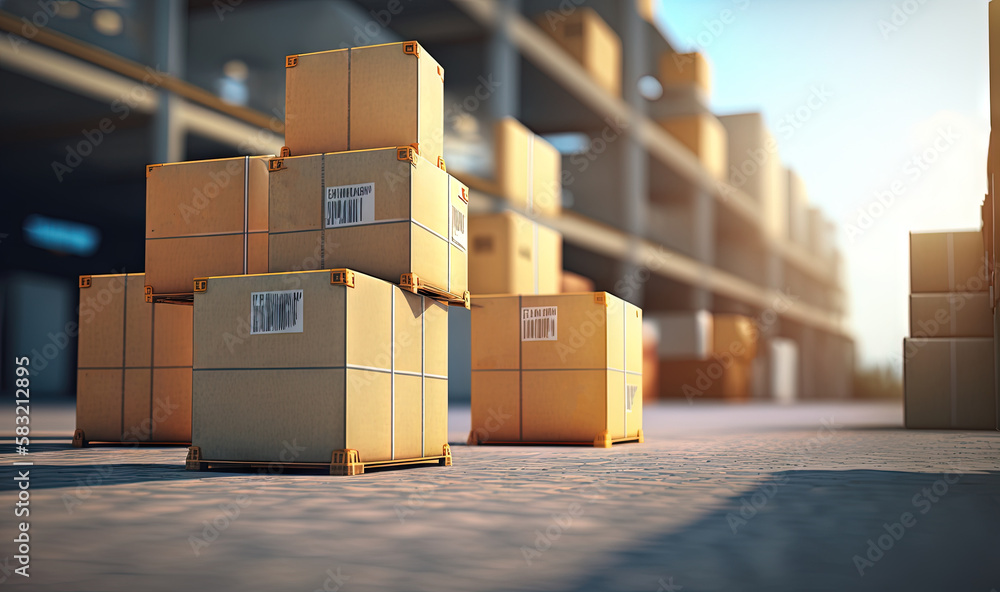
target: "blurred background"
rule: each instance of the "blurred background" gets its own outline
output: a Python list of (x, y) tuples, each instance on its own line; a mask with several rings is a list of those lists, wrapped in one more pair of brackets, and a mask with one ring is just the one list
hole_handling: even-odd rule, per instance
[[(911, 229), (977, 226), (988, 131), (987, 43), (984, 2), (861, 1), (817, 4), (777, 0), (283, 0), (97, 1), (1, 0), (0, 10), (0, 159), (4, 178), (0, 224), (0, 347), (4, 385), (12, 384), (10, 357), (31, 356), (35, 401), (72, 402), (75, 393), (77, 276), (143, 270), (145, 164), (278, 152), (283, 143), (285, 55), (416, 38), (445, 69), (445, 147), (448, 170), (463, 180), (489, 178), (494, 172), (493, 122), (511, 115), (554, 144), (563, 155), (563, 215), (551, 224), (563, 234), (564, 269), (644, 308), (655, 358), (663, 354), (662, 316), (744, 314), (760, 329), (756, 356), (749, 362), (745, 399), (831, 399), (900, 397), (901, 337), (906, 333), (907, 233)], [(554, 25), (583, 8), (600, 19), (621, 48), (617, 82), (610, 86), (581, 50), (555, 41)], [(467, 181), (473, 190), (471, 209), (489, 210), (495, 202), (488, 190)], [(765, 160), (777, 171), (768, 183), (748, 183), (745, 171), (764, 167)], [(750, 134), (775, 147), (762, 152), (742, 139)], [(453, 374), (453, 396), (460, 400), (466, 386)], [(690, 80), (671, 74), (689, 66), (696, 72)], [(719, 148), (717, 129), (730, 141)]]

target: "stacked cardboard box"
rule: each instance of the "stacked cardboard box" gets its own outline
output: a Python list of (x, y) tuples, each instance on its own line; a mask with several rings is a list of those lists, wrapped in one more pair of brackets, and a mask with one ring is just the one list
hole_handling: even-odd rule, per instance
[(622, 56), (622, 47), (621, 40), (614, 31), (592, 7), (579, 7), (566, 14), (559, 10), (551, 10), (538, 16), (535, 21), (541, 29), (553, 37), (556, 42), (577, 61), (581, 64), (594, 81), (608, 92), (615, 96), (621, 96)]
[(763, 215), (764, 225), (769, 235), (777, 240), (787, 236), (788, 218), (787, 193), (784, 189), (787, 181), (783, 172), (776, 140), (768, 129), (760, 112), (724, 116), (719, 118), (727, 133), (728, 149), (729, 183), (746, 193), (758, 203)]
[(994, 392), (993, 323), (982, 236), (980, 231), (964, 232), (910, 233), (910, 337), (905, 339), (903, 347), (905, 425), (909, 428), (962, 429), (996, 429), (996, 402)]
[(473, 294), (543, 294), (560, 292), (560, 284), (562, 265), (562, 238), (559, 233), (523, 215), (508, 210), (498, 213), (472, 215), (469, 220), (469, 288)]
[(79, 323), (76, 430), (74, 434), (74, 445), (81, 448), (91, 442), (127, 443), (189, 443), (191, 438), (192, 311), (190, 307), (161, 304), (151, 305), (144, 301), (144, 274), (80, 276), (81, 315)]
[(706, 98), (711, 95), (712, 79), (711, 66), (706, 56), (700, 52), (684, 53), (667, 52), (661, 55), (659, 63), (659, 80), (665, 89), (693, 87), (703, 93)]
[(659, 397), (664, 398), (721, 398), (743, 400), (750, 398), (753, 372), (751, 368), (757, 353), (757, 332), (750, 318), (741, 315), (723, 314), (714, 315), (706, 311), (693, 312), (659, 313), (650, 318), (659, 328)]
[(722, 181), (728, 181), (728, 140), (726, 130), (716, 116), (710, 113), (699, 113), (695, 114), (670, 117), (658, 117), (656, 122), (696, 156), (707, 171), (715, 178)]

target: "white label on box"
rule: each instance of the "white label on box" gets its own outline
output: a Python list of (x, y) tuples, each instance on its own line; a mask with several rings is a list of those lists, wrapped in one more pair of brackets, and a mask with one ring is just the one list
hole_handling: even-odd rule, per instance
[(626, 412), (631, 412), (633, 409), (634, 402), (638, 389), (638, 385), (626, 385)]
[(327, 187), (325, 197), (325, 224), (326, 228), (367, 224), (375, 222), (374, 183), (361, 184)]
[(251, 293), (251, 310), (250, 321), (252, 334), (303, 333), (303, 290), (287, 290), (285, 291), (257, 292)]
[(453, 205), (452, 207), (451, 226), (452, 230), (451, 235), (452, 240), (455, 244), (460, 246), (464, 249), (467, 249), (467, 235), (466, 214)]
[(557, 341), (557, 306), (549, 307), (522, 307), (521, 312), (521, 341)]

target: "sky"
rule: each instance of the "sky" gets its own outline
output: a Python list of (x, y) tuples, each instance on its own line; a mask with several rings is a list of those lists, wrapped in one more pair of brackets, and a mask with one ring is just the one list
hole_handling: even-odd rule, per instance
[(657, 17), (671, 44), (680, 51), (700, 51), (708, 55), (713, 71), (712, 109), (718, 114), (761, 111), (778, 142), (783, 163), (803, 176), (811, 201), (838, 225), (837, 243), (846, 257), (851, 327), (862, 365), (889, 364), (901, 372), (902, 338), (908, 334), (909, 259), (908, 232), (980, 228), (980, 205), (986, 190), (986, 163), (989, 135), (988, 0), (659, 0)]

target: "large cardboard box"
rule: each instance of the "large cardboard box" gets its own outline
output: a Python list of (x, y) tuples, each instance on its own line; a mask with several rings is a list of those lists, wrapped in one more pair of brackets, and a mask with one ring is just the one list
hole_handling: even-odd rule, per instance
[(728, 180), (728, 144), (726, 131), (715, 115), (703, 113), (690, 115), (658, 119), (657, 123), (693, 153), (712, 176), (720, 180)]
[(911, 293), (976, 292), (989, 290), (986, 273), (984, 248), (980, 231), (967, 231), (963, 232), (910, 232), (910, 269)]
[(752, 320), (747, 316), (732, 314), (713, 314), (705, 310), (691, 311), (648, 313), (649, 321), (656, 324), (660, 334), (658, 350), (661, 360), (709, 360), (713, 355), (730, 356), (746, 360), (756, 358), (757, 346), (757, 332)]
[(469, 442), (563, 442), (609, 446), (614, 441), (642, 438), (642, 310), (605, 292), (600, 293), (527, 296), (473, 296), (471, 353), (472, 359), (472, 430)]
[(399, 283), (403, 274), (415, 274), (421, 283), (461, 298), (468, 289), (467, 218), (468, 189), (434, 164), (419, 156), (411, 147), (398, 147), (272, 159), (270, 166), (270, 242), (269, 271), (280, 272), (347, 267), (393, 283)]
[(659, 66), (659, 80), (664, 87), (680, 87), (692, 85), (701, 90), (707, 98), (711, 93), (711, 66), (705, 55), (699, 52), (685, 53), (666, 52), (660, 57)]
[(704, 398), (722, 398), (732, 400), (747, 400), (751, 397), (752, 375), (752, 361), (719, 356), (708, 360), (661, 360), (659, 369), (660, 398), (686, 398), (689, 402)]
[(447, 306), (364, 274), (345, 270), (322, 271), (209, 278), (204, 292), (195, 293), (192, 445), (199, 447), (202, 460), (217, 461), (330, 463), (334, 450), (357, 449), (361, 463), (441, 455), (447, 440)]
[(910, 336), (917, 338), (950, 337), (993, 337), (993, 313), (988, 292), (962, 292), (964, 293), (920, 294), (911, 294), (910, 299)]
[(997, 429), (996, 401), (994, 389), (994, 344), (991, 338), (954, 338), (920, 339), (906, 338), (904, 342), (904, 405), (905, 427), (910, 428), (951, 429)]
[(224, 159), (148, 165), (146, 171), (146, 212), (145, 257), (146, 281), (152, 294), (190, 294), (193, 290), (193, 279), (213, 275), (259, 273), (267, 271), (268, 245), (268, 194), (267, 157), (240, 157)]
[(472, 294), (544, 294), (559, 293), (562, 267), (562, 239), (561, 234), (515, 212), (505, 211), (498, 213), (472, 215), (469, 220), (469, 289)]
[(788, 219), (787, 190), (777, 142), (768, 129), (761, 113), (747, 113), (718, 117), (727, 132), (729, 183), (745, 192), (759, 204), (765, 228), (773, 239), (783, 239), (787, 234)]
[(80, 277), (80, 315), (79, 319), (76, 428), (84, 433), (74, 442), (79, 446), (90, 441), (188, 443), (191, 438), (192, 311), (190, 306), (146, 303), (144, 299), (144, 274), (117, 274)]
[(497, 122), (494, 128), (496, 171), (496, 186), (500, 195), (523, 212), (548, 216), (557, 216), (561, 210), (561, 155), (551, 144), (537, 136), (513, 118), (504, 118)]
[(559, 11), (548, 11), (538, 16), (536, 21), (541, 29), (553, 37), (559, 45), (581, 64), (591, 77), (602, 87), (614, 96), (620, 96), (622, 89), (622, 45), (619, 37), (594, 9), (587, 7), (578, 7), (567, 15)]
[(416, 41), (379, 45), (288, 56), (286, 60), (286, 96), (285, 141), (290, 153), (295, 156), (352, 150), (412, 145), (426, 159), (437, 165), (443, 156), (443, 69)]

